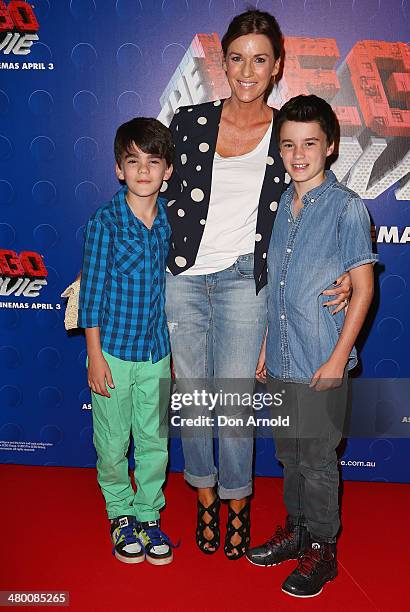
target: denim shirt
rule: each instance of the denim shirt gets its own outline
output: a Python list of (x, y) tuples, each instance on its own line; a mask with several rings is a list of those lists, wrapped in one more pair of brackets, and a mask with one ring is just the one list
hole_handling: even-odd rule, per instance
[[(268, 252), (268, 332), (266, 354), (266, 368), (271, 377), (295, 382), (308, 383), (317, 369), (329, 359), (338, 340), (344, 321), (344, 310), (333, 316), (329, 308), (322, 305), (330, 298), (322, 295), (323, 291), (332, 287), (335, 280), (343, 273), (364, 264), (377, 262), (378, 256), (372, 253), (369, 216), (364, 204), (357, 194), (338, 182), (333, 172), (328, 171), (324, 182), (303, 196), (303, 207), (295, 219), (292, 213), (292, 203), (295, 191), (292, 183), (281, 198)], [(348, 370), (357, 364), (357, 354), (354, 347), (348, 360)]]

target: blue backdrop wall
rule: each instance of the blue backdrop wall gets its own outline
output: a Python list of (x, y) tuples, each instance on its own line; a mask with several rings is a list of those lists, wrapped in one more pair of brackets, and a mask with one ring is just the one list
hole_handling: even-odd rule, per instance
[[(58, 296), (80, 270), (84, 224), (91, 213), (117, 190), (111, 146), (117, 125), (136, 115), (158, 116), (167, 124), (177, 106), (228, 95), (220, 63), (219, 38), (233, 15), (246, 9), (249, 3), (238, 0), (70, 0), (35, 0), (29, 4), (17, 0), (0, 4), (0, 462), (46, 465), (95, 466), (89, 392), (86, 382), (84, 337), (79, 333), (68, 337), (63, 326), (63, 300)], [(375, 307), (360, 343), (362, 363), (358, 376), (376, 381), (370, 390), (362, 385), (354, 403), (354, 415), (370, 418), (371, 428), (361, 421), (347, 444), (341, 465), (346, 479), (408, 482), (410, 415), (406, 382), (409, 377), (409, 229), (410, 48), (408, 42), (409, 3), (398, 0), (366, 0), (330, 2), (326, 0), (259, 0), (255, 5), (276, 15), (286, 37), (286, 73), (270, 102), (277, 107), (295, 93), (312, 91), (329, 99), (337, 110), (342, 130), (340, 157), (335, 167), (338, 177), (364, 197), (374, 223), (374, 238), (381, 261)], [(271, 439), (262, 438), (256, 443), (256, 474), (280, 475)], [(179, 441), (171, 441), (171, 470), (184, 467)]]

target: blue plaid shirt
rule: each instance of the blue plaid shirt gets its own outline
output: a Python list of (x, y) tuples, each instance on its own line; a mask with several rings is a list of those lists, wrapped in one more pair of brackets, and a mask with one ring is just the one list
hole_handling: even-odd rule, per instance
[(84, 251), (79, 304), (79, 326), (84, 328), (99, 327), (102, 349), (111, 355), (127, 361), (148, 361), (157, 362), (169, 354), (170, 346), (165, 310), (165, 271), (171, 231), (166, 217), (166, 201), (161, 198), (157, 199), (158, 213), (150, 230), (133, 214), (125, 199), (127, 188), (123, 187), (113, 198), (111, 202), (97, 210), (87, 224)]

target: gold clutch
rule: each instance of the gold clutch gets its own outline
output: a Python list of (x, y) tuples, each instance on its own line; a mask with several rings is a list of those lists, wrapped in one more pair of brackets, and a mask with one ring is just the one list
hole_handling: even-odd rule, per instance
[(79, 302), (80, 282), (80, 278), (78, 278), (64, 290), (60, 297), (68, 298), (66, 306), (65, 316), (64, 321), (65, 329), (68, 330), (74, 329), (78, 327), (78, 308)]

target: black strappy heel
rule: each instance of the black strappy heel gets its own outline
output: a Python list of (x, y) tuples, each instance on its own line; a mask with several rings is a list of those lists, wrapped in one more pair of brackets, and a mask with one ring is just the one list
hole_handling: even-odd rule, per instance
[[(245, 553), (250, 543), (250, 501), (248, 500), (243, 508), (237, 513), (228, 505), (228, 515), (227, 528), (225, 540), (224, 550), (226, 557), (230, 560), (236, 560), (242, 557)], [(235, 545), (230, 541), (235, 534), (239, 535), (241, 539), (239, 543)], [(237, 518), (242, 524), (238, 527), (234, 527), (233, 522)]]
[[(205, 507), (198, 499), (197, 504), (197, 518), (196, 541), (197, 545), (202, 552), (206, 554), (212, 554), (216, 552), (219, 547), (220, 541), (219, 516), (220, 504), (221, 503), (218, 495), (209, 507)], [(208, 539), (204, 536), (204, 532), (207, 527), (213, 534), (212, 538)], [(205, 512), (209, 514), (210, 519), (207, 523), (204, 519)]]

